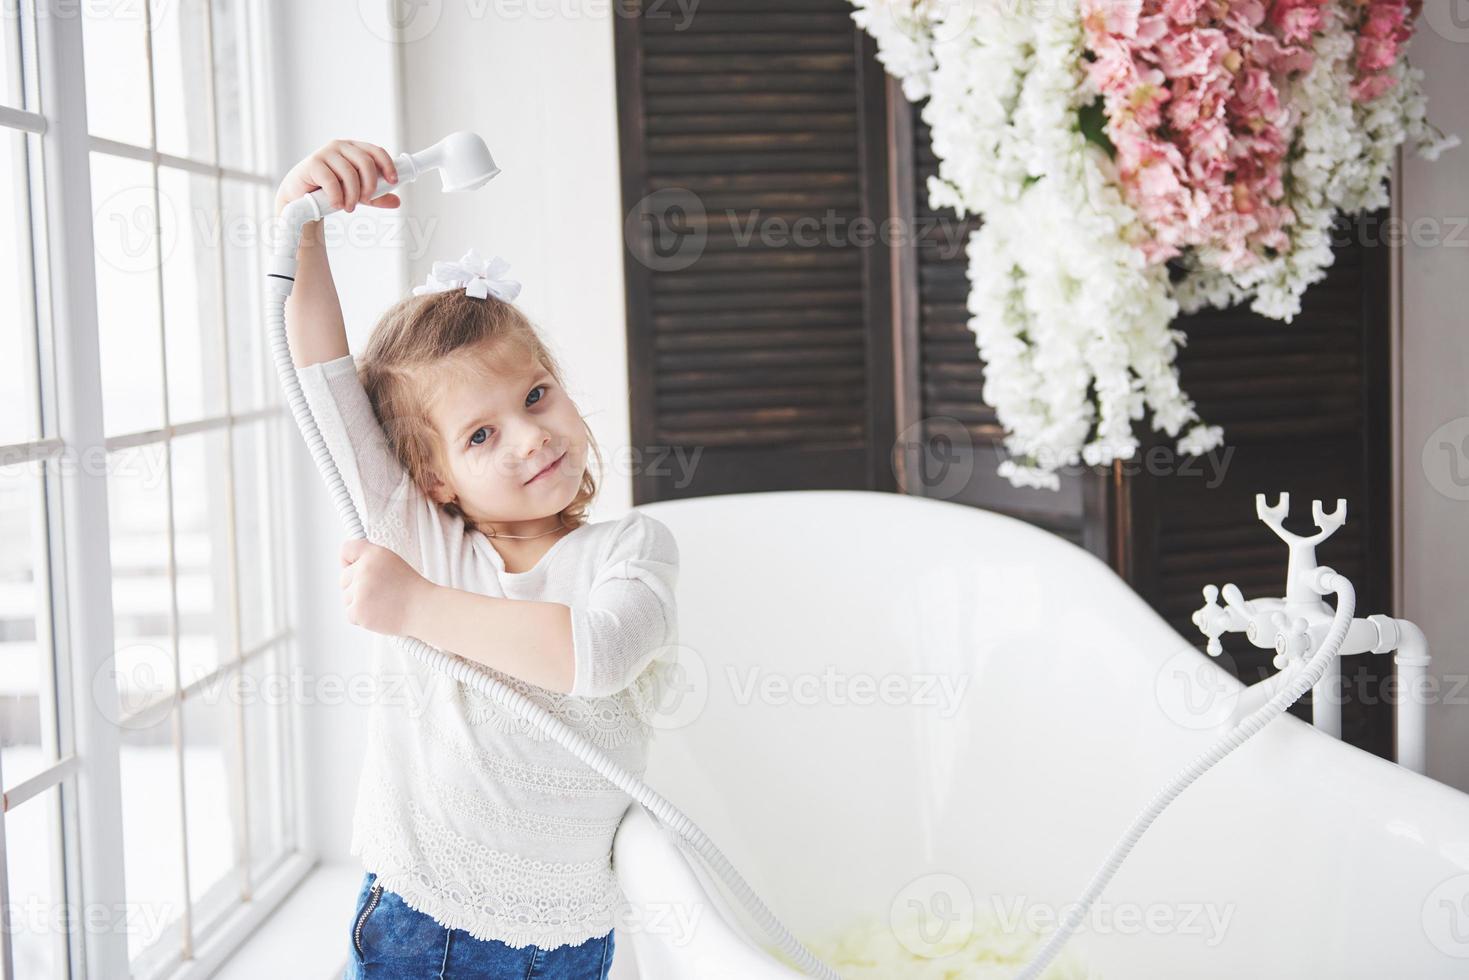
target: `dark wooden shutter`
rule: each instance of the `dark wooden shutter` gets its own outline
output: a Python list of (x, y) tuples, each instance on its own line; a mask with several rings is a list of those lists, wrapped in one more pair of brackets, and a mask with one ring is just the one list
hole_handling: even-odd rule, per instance
[[(632, 441), (645, 463), (634, 474), (634, 502), (723, 492), (821, 488), (895, 489), (889, 453), (893, 439), (891, 322), (886, 249), (855, 244), (848, 235), (808, 245), (737, 238), (752, 217), (761, 222), (850, 222), (863, 215), (883, 216), (887, 191), (883, 100), (884, 79), (870, 38), (854, 26), (846, 0), (703, 0), (686, 22), (673, 5), (624, 3), (615, 25), (624, 202)], [(660, 454), (676, 452), (695, 462), (690, 480), (676, 467), (653, 463)], [(669, 241), (694, 241), (705, 236), (692, 263), (665, 248)]]
[[(1214, 455), (1222, 464), (1223, 480), (1175, 473), (1133, 478), (1120, 504), (1133, 528), (1131, 578), (1134, 587), (1184, 636), (1198, 637), (1189, 615), (1202, 604), (1201, 585), (1235, 582), (1247, 598), (1283, 595), (1288, 549), (1256, 515), (1254, 495), (1263, 491), (1272, 505), (1279, 490), (1291, 493), (1287, 529), (1314, 534), (1313, 497), (1331, 511), (1338, 496), (1347, 498), (1347, 523), (1317, 549), (1317, 558), (1351, 579), (1357, 593), (1357, 616), (1393, 613), (1390, 479), (1390, 315), (1388, 301), (1390, 250), (1379, 235), (1387, 210), (1346, 222), (1334, 232), (1335, 260), (1326, 278), (1305, 293), (1302, 312), (1289, 324), (1259, 316), (1244, 308), (1202, 311), (1177, 321), (1189, 339), (1179, 358), (1182, 383), (1206, 421), (1223, 426), (1227, 445)], [(1393, 670), (1390, 657), (1362, 654), (1342, 660), (1349, 700), (1343, 705), (1343, 738), (1378, 754), (1391, 756), (1392, 712), (1384, 685)], [(1224, 643), (1244, 679), (1252, 681), (1268, 672), (1272, 651), (1261, 651), (1236, 634)]]
[(894, 286), (906, 307), (899, 324), (900, 367), (907, 364), (912, 392), (899, 402), (898, 430), (915, 432), (903, 480), (904, 491), (979, 506), (1034, 523), (1106, 558), (1110, 542), (1104, 504), (1108, 474), (1092, 470), (1061, 474), (1061, 488), (1057, 492), (1016, 488), (995, 473), (1003, 457), (1002, 430), (991, 407), (981, 397), (983, 375), (967, 305), (969, 291), (967, 245), (970, 234), (983, 223), (980, 215), (959, 219), (952, 209), (933, 210), (928, 204), (928, 179), (939, 172), (928, 126), (921, 117), (922, 103), (907, 103), (895, 81), (890, 84), (890, 111), (895, 121), (894, 166), (902, 192), (894, 199), (900, 218), (914, 228), (913, 244), (899, 256), (900, 270)]
[[(1392, 614), (1388, 406), (1388, 249), (1364, 229), (1380, 229), (1384, 214), (1368, 216), (1342, 236), (1329, 277), (1308, 293), (1304, 313), (1289, 325), (1237, 310), (1205, 312), (1178, 322), (1190, 339), (1179, 357), (1183, 383), (1208, 423), (1225, 426), (1222, 478), (1212, 486), (1199, 462), (1165, 456), (1162, 469), (1150, 470), (1148, 452), (1171, 442), (1147, 431), (1135, 460), (1063, 474), (1060, 492), (1015, 488), (996, 474), (1003, 432), (980, 396), (982, 374), (967, 311), (967, 235), (982, 218), (930, 213), (925, 181), (937, 168), (923, 119), (876, 63), (872, 40), (852, 24), (846, 0), (704, 0), (686, 23), (675, 8), (624, 1), (615, 20), (626, 247), (632, 438), (643, 463), (634, 478), (634, 501), (751, 490), (837, 488), (901, 489), (1000, 511), (1040, 525), (1102, 556), (1185, 637), (1203, 645), (1189, 618), (1205, 583), (1235, 582), (1249, 598), (1283, 593), (1287, 549), (1254, 514), (1254, 493), (1292, 493), (1291, 528), (1310, 531), (1310, 499), (1348, 498), (1348, 523), (1319, 550), (1319, 558), (1354, 580), (1360, 611)], [(896, 219), (919, 239), (865, 247), (846, 240), (809, 247), (737, 242), (725, 213), (735, 219)], [(1362, 654), (1343, 664), (1357, 690), (1343, 707), (1344, 737), (1380, 755), (1391, 752), (1390, 659)], [(697, 259), (678, 269), (658, 268), (669, 232), (707, 235)], [(640, 201), (683, 188), (705, 216), (673, 211), (640, 221)], [(1243, 680), (1255, 681), (1271, 657), (1236, 635), (1225, 642)], [(700, 454), (689, 480), (658, 453)]]

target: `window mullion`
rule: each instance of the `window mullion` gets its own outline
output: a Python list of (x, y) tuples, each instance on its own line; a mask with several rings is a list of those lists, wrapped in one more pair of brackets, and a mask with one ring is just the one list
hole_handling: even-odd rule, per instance
[[(41, 0), (36, 26), (40, 108), (48, 123), (41, 137), (45, 192), (44, 218), (51, 317), (46, 325), (55, 354), (56, 433), (78, 465), (67, 467), (61, 492), (56, 581), (57, 659), (65, 663), (70, 722), (61, 735), (72, 740), (69, 750), (84, 761), (75, 778), (76, 794), (64, 793), (68, 840), (76, 840), (80, 895), (69, 897), (70, 908), (127, 907), (121, 829), (120, 731), (109, 719), (118, 716), (115, 700), (105, 711), (96, 699), (117, 697), (112, 661), (115, 649), (105, 448), (82, 22), (73, 12), (52, 9), (60, 0)], [(76, 929), (76, 949), (85, 977), (129, 976), (127, 936), (123, 930)]]
[[(162, 247), (160, 171), (153, 44), (152, 4), (142, 3), (149, 128), (149, 152), (153, 191), (153, 238), (155, 281), (159, 315), (159, 356), (162, 381), (160, 395), (165, 433), (171, 430), (167, 353), (167, 299), (165, 294)], [(171, 709), (172, 734), (175, 756), (179, 817), (181, 832), (179, 840), (183, 903), (180, 913), (180, 957), (186, 961), (193, 958), (193, 892), (191, 886), (188, 841), (188, 798), (185, 759), (186, 735), (184, 699), (178, 696)], [(167, 520), (167, 573), (169, 593), (169, 636), (174, 691), (182, 690), (180, 623), (173, 467), (174, 455), (173, 439), (170, 434), (163, 439), (165, 465), (163, 469)]]
[[(6, 821), (0, 811), (0, 908), (8, 910), (12, 907), (8, 883), (8, 870), (6, 858)], [(0, 976), (9, 977), (15, 976), (12, 936), (12, 929), (0, 929)], [(0, 787), (4, 787), (3, 772), (3, 764), (0, 764)]]
[[(213, 181), (216, 226), (220, 234), (214, 250), (218, 300), (216, 309), (221, 349), (221, 382), (226, 415), (231, 421), (225, 430), (227, 554), (231, 625), (232, 660), (236, 664), (237, 680), (243, 681), (242, 636), (235, 461), (233, 435), (235, 424), (231, 387), (231, 354), (228, 311), (229, 284), (225, 254), (228, 235), (224, 207), (223, 176), (216, 175)], [(242, 900), (249, 901), (254, 893), (251, 875), (249, 785), (246, 751), (246, 701), (238, 696), (234, 701), (234, 744), (238, 810), (233, 815), (236, 872), (239, 878)], [(217, 164), (223, 166), (220, 142), (213, 2), (204, 2), (207, 108), (212, 155)]]

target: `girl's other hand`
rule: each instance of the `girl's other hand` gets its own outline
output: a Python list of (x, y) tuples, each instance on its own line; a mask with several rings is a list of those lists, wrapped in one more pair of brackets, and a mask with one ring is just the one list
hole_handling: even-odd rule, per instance
[(374, 632), (392, 635), (409, 635), (422, 604), (437, 586), (422, 576), (394, 551), (361, 539), (348, 538), (341, 549), (343, 599), (349, 622)]
[[(333, 140), (302, 160), (289, 171), (279, 186), (276, 199), (276, 215), (280, 214), (285, 205), (317, 189), (325, 189), (332, 204), (350, 213), (362, 200), (362, 196), (376, 187), (380, 176), (385, 176), (392, 183), (399, 179), (391, 154), (381, 146), (362, 141), (338, 139)], [(374, 207), (396, 208), (401, 202), (397, 195), (391, 193), (365, 202)]]

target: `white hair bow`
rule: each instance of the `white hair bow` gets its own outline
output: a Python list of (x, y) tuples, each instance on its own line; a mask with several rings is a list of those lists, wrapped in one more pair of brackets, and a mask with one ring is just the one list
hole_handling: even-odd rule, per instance
[(415, 296), (463, 287), (466, 295), (480, 298), (493, 294), (504, 302), (512, 302), (521, 290), (520, 282), (503, 277), (509, 268), (509, 263), (497, 255), (486, 261), (471, 247), (458, 262), (435, 261), (425, 283), (412, 289)]

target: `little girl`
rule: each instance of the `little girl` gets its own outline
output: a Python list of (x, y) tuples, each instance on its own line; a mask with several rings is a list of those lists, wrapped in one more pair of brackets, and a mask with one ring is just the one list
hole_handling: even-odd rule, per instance
[[(295, 286), (286, 309), (290, 347), (311, 411), (367, 530), (368, 541), (348, 540), (342, 550), (344, 599), (350, 622), (383, 634), (408, 635), (475, 662), (582, 733), (636, 774), (645, 770), (649, 719), (676, 642), (677, 545), (665, 524), (635, 511), (616, 521), (588, 522), (587, 511), (598, 486), (586, 463), (597, 444), (564, 386), (562, 371), (514, 300), (520, 285), (503, 278), (504, 263), (481, 264), (472, 250), (459, 264), (436, 263), (429, 281), (382, 315), (360, 360), (352, 357), (318, 222), (305, 226)], [(605, 978), (614, 952), (613, 920), (623, 900), (611, 867), (611, 843), (629, 799), (560, 745), (479, 692), (426, 666), (393, 642), (376, 649), (373, 672), (403, 680), (384, 691), (428, 692), (417, 704), (379, 698), (370, 711), (350, 849), (366, 868), (351, 923), (348, 977)], [(396, 208), (396, 194), (362, 202), (382, 174), (397, 181), (392, 157), (376, 144), (336, 139), (297, 164), (278, 188), (277, 208), (319, 187), (349, 213), (359, 203)]]

